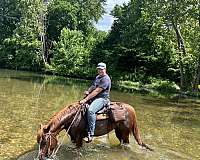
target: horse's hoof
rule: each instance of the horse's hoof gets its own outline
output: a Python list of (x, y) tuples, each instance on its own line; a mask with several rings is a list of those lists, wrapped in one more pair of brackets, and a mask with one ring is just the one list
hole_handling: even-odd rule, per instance
[(128, 143), (124, 143), (120, 145), (123, 149), (129, 149), (127, 150), (131, 149), (131, 145)]

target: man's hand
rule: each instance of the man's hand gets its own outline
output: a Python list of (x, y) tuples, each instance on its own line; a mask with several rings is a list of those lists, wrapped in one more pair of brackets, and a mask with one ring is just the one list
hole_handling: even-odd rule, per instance
[(88, 101), (85, 99), (81, 99), (83, 100), (79, 101), (80, 104), (84, 104)]
[(85, 91), (84, 94), (85, 96), (89, 95), (89, 91)]
[(94, 90), (83, 99), (84, 100), (79, 101), (80, 104), (84, 104), (85, 103), (89, 100), (93, 98), (100, 93), (103, 89), (99, 87), (98, 87)]

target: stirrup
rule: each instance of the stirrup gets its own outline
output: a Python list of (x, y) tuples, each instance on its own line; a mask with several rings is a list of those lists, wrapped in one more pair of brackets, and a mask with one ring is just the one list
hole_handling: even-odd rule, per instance
[(86, 137), (84, 138), (86, 139), (84, 139), (86, 143), (89, 143), (93, 141), (93, 136), (89, 135)]

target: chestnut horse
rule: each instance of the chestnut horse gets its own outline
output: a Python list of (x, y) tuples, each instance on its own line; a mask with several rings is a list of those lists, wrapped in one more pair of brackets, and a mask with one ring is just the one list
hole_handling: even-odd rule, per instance
[[(46, 125), (41, 125), (38, 131), (37, 136), (37, 141), (39, 145), (39, 153), (38, 155), (40, 160), (42, 160), (52, 155), (55, 151), (58, 146), (58, 141), (57, 137), (60, 131), (61, 132), (64, 128), (70, 136), (72, 142), (78, 147), (82, 146), (83, 142), (83, 138), (87, 137), (87, 129), (86, 131), (87, 125), (86, 116), (84, 116), (82, 111), (83, 107), (79, 103), (75, 103), (66, 107), (62, 110), (53, 116), (50, 120)], [(115, 129), (115, 133), (117, 138), (119, 139), (120, 143), (129, 143), (129, 134), (132, 132), (138, 144), (139, 145), (147, 149), (152, 150), (142, 141), (139, 130), (137, 124), (136, 112), (133, 107), (128, 104), (117, 102), (116, 105), (122, 106), (126, 111), (126, 119), (123, 121), (115, 122), (109, 119), (99, 120), (97, 119), (95, 131), (95, 136), (99, 136), (104, 135)]]

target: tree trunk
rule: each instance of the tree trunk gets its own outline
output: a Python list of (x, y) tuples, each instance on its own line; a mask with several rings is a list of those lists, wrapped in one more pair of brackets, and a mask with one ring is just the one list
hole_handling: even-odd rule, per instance
[(40, 32), (41, 36), (41, 44), (42, 42), (41, 49), (41, 56), (44, 64), (48, 63), (47, 62), (47, 57), (45, 56), (46, 54), (44, 53), (48, 52), (46, 50), (46, 39), (47, 41), (46, 32), (46, 17), (47, 19), (46, 14), (47, 10), (48, 0), (44, 0), (43, 3), (44, 7), (41, 11), (40, 16), (40, 21), (39, 19), (41, 26), (41, 34)]
[(198, 62), (197, 68), (195, 72), (194, 78), (193, 81), (193, 85), (192, 83), (193, 87), (193, 92), (197, 92), (198, 91), (198, 87), (200, 78), (200, 53), (199, 53), (198, 58), (198, 60), (197, 64)]
[(181, 90), (184, 90), (186, 86), (185, 79), (184, 71), (183, 62), (183, 56), (186, 55), (186, 52), (183, 38), (180, 31), (179, 26), (178, 28), (177, 23), (176, 25), (172, 19), (172, 24), (173, 28), (175, 31), (178, 45), (179, 53), (179, 60), (180, 76), (181, 76), (180, 79), (180, 86)]
[[(197, 92), (198, 91), (198, 87), (200, 78), (200, 48), (198, 45), (198, 47), (199, 53), (198, 51), (199, 55), (198, 53), (198, 59), (197, 64), (198, 62), (197, 67), (197, 69), (196, 69), (193, 81), (193, 85), (192, 83), (193, 87), (193, 92)], [(199, 13), (198, 20), (199, 26), (198, 30), (200, 31), (200, 0), (199, 0), (198, 9), (199, 9)]]
[(41, 49), (41, 54), (44, 65), (46, 63), (45, 52), (45, 36), (43, 32), (41, 35), (41, 44), (42, 42)]

